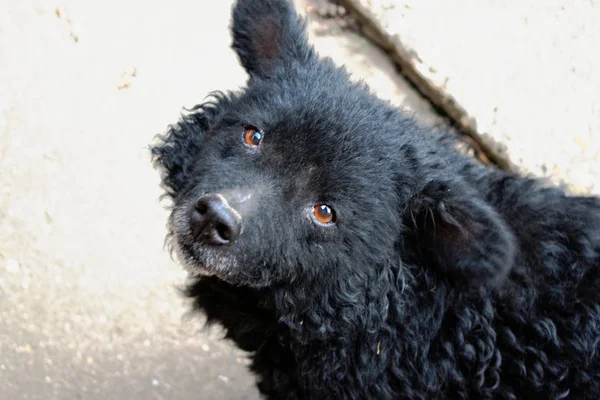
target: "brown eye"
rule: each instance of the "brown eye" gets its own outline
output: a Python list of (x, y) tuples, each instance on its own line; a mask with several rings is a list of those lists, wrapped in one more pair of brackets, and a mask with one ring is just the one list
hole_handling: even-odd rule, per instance
[(332, 208), (326, 205), (322, 204), (314, 205), (313, 213), (316, 221), (322, 224), (330, 224), (334, 222), (335, 218), (335, 214)]
[(262, 141), (263, 137), (263, 134), (255, 128), (251, 127), (247, 127), (244, 132), (243, 135), (243, 140), (248, 146), (255, 147), (259, 146)]

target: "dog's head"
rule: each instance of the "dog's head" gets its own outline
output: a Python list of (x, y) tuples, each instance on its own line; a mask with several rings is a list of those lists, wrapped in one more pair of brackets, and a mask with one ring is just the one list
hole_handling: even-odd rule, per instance
[[(217, 94), (185, 115), (152, 149), (156, 165), (162, 170), (164, 185), (174, 204), (170, 224), (174, 245), (181, 259), (192, 273), (214, 275), (232, 284), (256, 287), (300, 285), (317, 289), (324, 282), (337, 287), (337, 293), (349, 293), (384, 274), (390, 265), (400, 266), (408, 253), (450, 275), (489, 279), (503, 273), (512, 259), (512, 238), (496, 214), (454, 170), (449, 160), (458, 159), (432, 133), (424, 132), (408, 118), (371, 94), (363, 84), (352, 82), (344, 69), (336, 67), (329, 59), (319, 58), (308, 42), (303, 23), (287, 0), (239, 0), (233, 11), (233, 46), (249, 75), (248, 87), (239, 93)], [(419, 251), (406, 247), (419, 245)]]

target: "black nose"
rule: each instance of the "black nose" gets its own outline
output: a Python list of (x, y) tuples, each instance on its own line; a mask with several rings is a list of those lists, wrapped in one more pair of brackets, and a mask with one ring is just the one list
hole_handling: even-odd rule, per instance
[(216, 194), (207, 194), (198, 199), (192, 211), (190, 221), (192, 230), (195, 237), (199, 240), (207, 244), (214, 245), (224, 245), (234, 242), (240, 234), (242, 225), (242, 219), (238, 212), (233, 209), (222, 195)]

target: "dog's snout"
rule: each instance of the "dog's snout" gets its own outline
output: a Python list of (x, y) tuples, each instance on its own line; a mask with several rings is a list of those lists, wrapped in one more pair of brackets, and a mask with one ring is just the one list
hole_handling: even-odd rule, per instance
[(200, 197), (197, 201), (191, 215), (190, 221), (191, 227), (195, 237), (206, 244), (213, 245), (223, 245), (233, 243), (237, 238), (241, 232), (242, 224), (242, 219), (239, 213), (229, 205), (227, 201), (222, 195), (216, 194), (208, 194)]

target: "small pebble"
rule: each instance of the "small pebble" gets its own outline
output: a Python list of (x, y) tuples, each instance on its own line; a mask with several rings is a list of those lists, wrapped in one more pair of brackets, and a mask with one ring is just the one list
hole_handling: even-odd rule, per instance
[(20, 271), (20, 265), (17, 260), (11, 259), (7, 259), (6, 262), (6, 270), (10, 273), (16, 273)]

